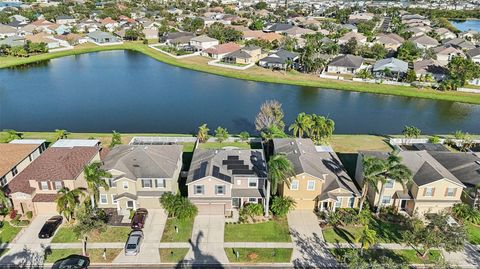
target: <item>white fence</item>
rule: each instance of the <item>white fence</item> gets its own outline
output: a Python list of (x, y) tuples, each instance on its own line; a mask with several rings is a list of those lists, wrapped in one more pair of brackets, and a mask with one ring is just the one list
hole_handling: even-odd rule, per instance
[(62, 47), (54, 49), (49, 49), (48, 52), (50, 53), (54, 52), (65, 51), (74, 49), (74, 47), (73, 46), (69, 46), (67, 47)]
[(157, 44), (149, 45), (149, 47), (153, 49), (169, 56), (174, 58), (179, 59), (191, 57), (200, 55), (200, 52), (195, 52), (191, 54), (181, 55), (175, 55), (156, 47), (161, 46), (165, 44), (159, 43)]
[(119, 45), (123, 44), (123, 41), (116, 42), (102, 43), (98, 43), (91, 39), (89, 39), (89, 43), (90, 42), (96, 45), (101, 46), (106, 46)]
[(320, 74), (320, 78), (332, 79), (337, 80), (344, 80), (344, 77), (340, 76), (330, 75), (324, 74)]
[(194, 143), (198, 140), (197, 139), (196, 137), (149, 137), (145, 136), (147, 137), (133, 137), (129, 143), (129, 145), (155, 145), (183, 143)]
[(388, 80), (372, 79), (371, 79), (353, 78), (352, 80), (356, 82), (372, 83), (379, 84), (395, 85), (404, 86), (411, 86), (411, 84), (410, 83), (406, 83), (393, 81)]
[(220, 67), (233, 69), (238, 70), (245, 70), (255, 65), (255, 63), (253, 63), (243, 66), (237, 66), (229, 64), (225, 64), (221, 63), (221, 60), (212, 60), (214, 61), (209, 61), (208, 64), (209, 65)]
[(457, 91), (461, 92), (476, 93), (480, 93), (480, 89), (463, 88), (462, 88), (458, 88)]

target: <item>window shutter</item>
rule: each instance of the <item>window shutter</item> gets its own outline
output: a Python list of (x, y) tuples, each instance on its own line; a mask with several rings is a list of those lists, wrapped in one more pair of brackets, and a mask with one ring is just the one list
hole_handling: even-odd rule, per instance
[(162, 187), (165, 188), (166, 186), (166, 180), (164, 179), (162, 179), (162, 185), (163, 183)]
[(41, 182), (37, 182), (38, 184), (39, 190), (42, 190)]
[(432, 198), (435, 194), (435, 188), (432, 188)]
[(141, 180), (142, 188), (146, 187), (144, 185), (144, 180)]
[(424, 188), (423, 191), (423, 196), (427, 196), (426, 195), (427, 188)]

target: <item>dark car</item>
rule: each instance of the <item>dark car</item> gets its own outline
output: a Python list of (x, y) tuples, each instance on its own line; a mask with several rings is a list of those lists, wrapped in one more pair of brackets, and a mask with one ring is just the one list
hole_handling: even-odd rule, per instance
[(148, 211), (144, 208), (140, 208), (138, 209), (137, 209), (132, 219), (131, 226), (132, 229), (143, 229), (145, 224), (146, 219), (148, 215)]
[(63, 259), (56, 261), (52, 267), (52, 269), (87, 269), (90, 263), (90, 262), (89, 258), (84, 256), (78, 255), (71, 255)]
[(63, 219), (62, 216), (54, 216), (47, 220), (40, 231), (38, 235), (38, 237), (42, 239), (45, 238), (49, 238), (53, 236), (55, 232), (62, 222)]

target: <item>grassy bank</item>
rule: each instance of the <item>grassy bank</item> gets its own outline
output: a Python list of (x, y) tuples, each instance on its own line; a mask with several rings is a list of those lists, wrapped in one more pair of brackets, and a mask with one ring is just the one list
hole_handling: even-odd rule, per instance
[(203, 72), (234, 78), (262, 82), (275, 83), (343, 90), (402, 96), (409, 97), (422, 98), (480, 104), (480, 95), (476, 94), (459, 92), (440, 92), (429, 89), (418, 89), (411, 87), (389, 85), (371, 84), (356, 82), (339, 81), (323, 79), (311, 74), (303, 74), (296, 72), (287, 72), (273, 71), (256, 66), (246, 70), (235, 70), (212, 66), (207, 65), (208, 59), (198, 56), (181, 59), (176, 59), (161, 53), (139, 42), (126, 42), (123, 44), (103, 47), (90, 44), (83, 44), (72, 50), (38, 55), (32, 56), (28, 58), (2, 57), (0, 60), (0, 68), (4, 68), (47, 60), (71, 55), (75, 55), (92, 52), (115, 50), (128, 50), (140, 52), (159, 61), (176, 66)]

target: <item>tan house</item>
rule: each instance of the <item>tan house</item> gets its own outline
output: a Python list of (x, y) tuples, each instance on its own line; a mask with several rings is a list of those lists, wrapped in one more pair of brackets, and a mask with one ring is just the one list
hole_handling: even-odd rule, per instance
[(7, 186), (8, 192), (13, 204), (15, 210), (22, 214), (31, 211), (36, 215), (43, 214), (55, 214), (57, 213), (55, 200), (59, 189), (66, 188), (71, 190), (80, 187), (85, 188), (87, 187), (83, 172), (84, 165), (100, 160), (98, 147), (60, 147), (54, 148), (50, 147), (37, 158), (11, 181)]
[(103, 159), (103, 164), (102, 168), (111, 174), (112, 178), (106, 179), (109, 185), (109, 191), (100, 187), (100, 194), (98, 204), (99, 208), (112, 208), (117, 210), (118, 214), (125, 215), (138, 208), (157, 209), (161, 208), (159, 199), (163, 193), (167, 192), (178, 193), (178, 181), (182, 165), (182, 145), (120, 145), (115, 147), (107, 153)]
[(231, 216), (234, 210), (238, 210), (246, 204), (253, 203), (263, 204), (264, 208), (268, 205), (265, 198), (266, 190), (266, 165), (263, 150), (243, 149), (196, 149), (194, 153), (187, 179), (188, 197), (197, 207), (200, 215), (222, 215)]
[(353, 208), (358, 206), (360, 193), (351, 179), (346, 172), (344, 167), (335, 152), (323, 149), (325, 147), (316, 147), (311, 139), (288, 138), (290, 139), (273, 139), (274, 149), (275, 154), (285, 154), (292, 164), (296, 175), (291, 180), (290, 184), (281, 184), (279, 187), (279, 195), (292, 197), (296, 202), (296, 209), (307, 209), (323, 211), (334, 211), (338, 208)]
[[(461, 202), (461, 195), (465, 185), (460, 181), (425, 150), (419, 151), (402, 151), (398, 153), (402, 159), (402, 163), (410, 169), (413, 175), (413, 181), (405, 191), (400, 183), (390, 180), (385, 184), (382, 198), (373, 188), (369, 188), (368, 198), (371, 205), (376, 206), (380, 199), (380, 206), (394, 206), (398, 211), (407, 213), (412, 216), (416, 214), (422, 216), (426, 213), (435, 213), (450, 208), (456, 203)], [(361, 187), (363, 180), (363, 156), (368, 155), (383, 159), (387, 159), (390, 153), (386, 152), (360, 152), (357, 160), (356, 179)], [(380, 183), (377, 187), (380, 189)]]
[(383, 45), (386, 49), (390, 50), (395, 51), (402, 45), (405, 40), (400, 36), (396, 34), (392, 33), (388, 34), (382, 34), (377, 37), (373, 43), (379, 44)]
[(246, 65), (253, 63), (255, 63), (261, 59), (267, 56), (267, 53), (263, 51), (260, 47), (256, 46), (246, 46), (234, 52), (228, 54), (224, 56), (223, 61), (229, 63), (237, 64)]

